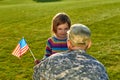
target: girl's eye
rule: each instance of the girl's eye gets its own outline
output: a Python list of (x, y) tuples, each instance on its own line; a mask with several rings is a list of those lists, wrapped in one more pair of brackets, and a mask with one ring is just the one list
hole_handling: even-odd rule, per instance
[(63, 30), (60, 28), (58, 28), (58, 30)]
[(65, 28), (65, 30), (68, 30), (68, 28)]

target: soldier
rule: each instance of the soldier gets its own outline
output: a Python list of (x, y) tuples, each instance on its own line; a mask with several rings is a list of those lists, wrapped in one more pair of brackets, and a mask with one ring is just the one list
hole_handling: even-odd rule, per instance
[(90, 40), (91, 34), (91, 30), (90, 32), (89, 28), (82, 24), (73, 24), (68, 32), (68, 41), (67, 43), (70, 50), (63, 52), (57, 53), (52, 55), (45, 60), (43, 61), (39, 64), (34, 67), (34, 71), (33, 78), (35, 80), (109, 80), (108, 76), (104, 67), (104, 65), (94, 58), (86, 53), (86, 51), (91, 45), (91, 38)]

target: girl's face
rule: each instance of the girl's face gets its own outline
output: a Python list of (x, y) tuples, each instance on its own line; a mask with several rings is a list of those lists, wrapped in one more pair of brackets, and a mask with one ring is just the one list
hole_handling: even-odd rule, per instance
[(57, 30), (56, 34), (55, 32), (57, 38), (59, 39), (63, 39), (67, 38), (67, 32), (69, 29), (69, 27), (67, 23), (63, 23), (65, 24), (58, 25)]

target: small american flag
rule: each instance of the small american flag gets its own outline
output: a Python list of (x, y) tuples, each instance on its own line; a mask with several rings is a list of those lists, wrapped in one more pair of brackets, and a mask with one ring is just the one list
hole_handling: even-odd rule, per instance
[(12, 53), (12, 55), (13, 55), (19, 58), (26, 52), (27, 52), (27, 51), (29, 48), (24, 38), (22, 38), (19, 42), (18, 44)]

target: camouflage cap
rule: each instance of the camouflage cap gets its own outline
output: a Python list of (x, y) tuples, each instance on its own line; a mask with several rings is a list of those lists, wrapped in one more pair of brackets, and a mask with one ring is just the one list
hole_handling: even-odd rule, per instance
[(73, 24), (68, 32), (68, 38), (72, 43), (74, 46), (80, 44), (85, 44), (89, 41), (87, 40), (90, 40), (91, 33), (90, 29), (86, 26), (82, 24), (74, 24), (74, 26)]

